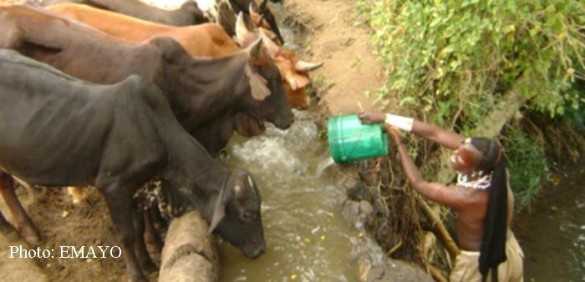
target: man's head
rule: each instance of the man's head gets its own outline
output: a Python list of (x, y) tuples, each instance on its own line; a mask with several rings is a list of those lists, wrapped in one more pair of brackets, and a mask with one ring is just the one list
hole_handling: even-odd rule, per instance
[(491, 139), (483, 137), (466, 138), (457, 150), (456, 149), (450, 159), (452, 167), (456, 170), (464, 173), (468, 173), (477, 170), (486, 174), (491, 172), (499, 163), (501, 161), (503, 152), (501, 147), (498, 143)]

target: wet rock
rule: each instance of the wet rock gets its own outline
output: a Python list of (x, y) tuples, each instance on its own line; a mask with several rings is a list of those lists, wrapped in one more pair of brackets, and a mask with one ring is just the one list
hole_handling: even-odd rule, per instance
[(364, 200), (360, 201), (347, 200), (343, 206), (342, 212), (345, 219), (358, 230), (364, 230), (364, 227), (371, 217), (374, 211), (370, 203)]
[(419, 282), (433, 282), (432, 277), (413, 264), (398, 260), (387, 259), (383, 264), (371, 267), (365, 276), (363, 281), (372, 282), (382, 281)]

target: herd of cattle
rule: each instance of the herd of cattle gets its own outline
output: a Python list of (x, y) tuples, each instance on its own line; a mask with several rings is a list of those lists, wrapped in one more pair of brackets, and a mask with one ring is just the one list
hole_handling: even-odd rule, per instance
[(0, 232), (8, 236), (18, 234), (31, 244), (37, 244), (41, 235), (15, 195), (16, 181), (48, 187), (65, 186), (79, 187), (96, 186), (105, 199), (122, 246), (129, 276), (134, 281), (146, 281), (145, 273), (157, 269), (147, 251), (144, 234), (153, 205), (144, 204), (138, 194), (155, 182), (161, 184), (159, 201), (167, 203), (170, 216), (178, 216), (190, 210), (198, 210), (210, 224), (209, 232), (215, 232), (253, 259), (262, 255), (266, 249), (260, 212), (260, 193), (250, 173), (244, 169), (227, 169), (215, 158), (235, 132), (248, 138), (265, 132), (264, 121), (284, 130), (293, 123), (292, 108), (305, 109), (310, 104), (305, 89), (309, 81), (308, 72), (323, 65), (299, 60), (293, 51), (282, 47), (284, 41), (275, 19), (264, 1), (244, 0), (187, 1), (177, 10), (163, 10), (136, 0), (48, 1), (42, 3), (0, 6), (0, 191), (12, 214), (14, 227), (0, 214)]

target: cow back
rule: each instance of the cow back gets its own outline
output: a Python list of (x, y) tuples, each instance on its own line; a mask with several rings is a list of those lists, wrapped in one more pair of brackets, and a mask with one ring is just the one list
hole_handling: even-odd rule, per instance
[(157, 36), (167, 36), (176, 40), (183, 46), (190, 55), (202, 57), (216, 57), (232, 54), (240, 50), (233, 40), (219, 25), (209, 23), (205, 24), (179, 27), (160, 24), (142, 20), (121, 14), (95, 8), (85, 5), (66, 3), (51, 5), (47, 9), (63, 17), (86, 24), (115, 37), (121, 40), (133, 43), (140, 43)]
[[(0, 21), (0, 28), (13, 29), (16, 40), (4, 38), (0, 33), (0, 43), (5, 45), (33, 58), (47, 63), (73, 76), (98, 83), (111, 83), (120, 81), (133, 74), (138, 74), (155, 83), (166, 95), (176, 117), (188, 132), (192, 132), (200, 130), (229, 111), (241, 112), (248, 115), (258, 123), (269, 121), (281, 128), (288, 128), (292, 122), (292, 113), (283, 90), (279, 73), (271, 58), (263, 51), (261, 42), (232, 55), (214, 59), (196, 59), (190, 56), (179, 43), (169, 38), (156, 37), (143, 44), (129, 44), (81, 24), (33, 8), (21, 6), (0, 8), (0, 14), (8, 21)], [(259, 85), (267, 89), (261, 97), (255, 97), (254, 87)], [(219, 142), (222, 148), (227, 142), (223, 137), (213, 136), (214, 140), (207, 143)], [(221, 124), (234, 130), (234, 120), (227, 120)], [(47, 30), (57, 33), (53, 38), (46, 37)], [(42, 26), (48, 29), (41, 32)]]
[[(100, 146), (103, 142), (112, 121), (111, 109), (113, 105), (108, 93), (113, 93), (116, 86), (96, 85), (74, 79), (55, 70), (46, 65), (21, 56), (14, 51), (0, 50), (0, 117), (3, 121), (0, 125), (0, 146), (1, 166), (32, 183), (50, 185), (57, 184), (61, 182), (82, 183), (92, 178), (99, 165)], [(78, 163), (66, 160), (86, 160), (85, 165), (80, 167)]]
[(88, 26), (79, 24), (37, 8), (22, 6), (0, 7), (0, 30), (6, 31), (0, 34), (0, 46), (13, 49), (27, 56), (49, 64), (58, 69), (75, 77), (97, 83), (113, 83), (121, 81), (130, 75), (135, 74), (152, 79), (160, 66), (160, 55), (157, 49), (147, 44), (138, 45), (126, 44), (106, 34)]
[(39, 4), (43, 6), (49, 6), (64, 3), (75, 3), (89, 5), (101, 9), (123, 14), (144, 20), (165, 24), (177, 26), (184, 26), (204, 23), (209, 21), (204, 15), (195, 1), (185, 1), (178, 9), (170, 10), (158, 8), (137, 0), (50, 0), (44, 0)]

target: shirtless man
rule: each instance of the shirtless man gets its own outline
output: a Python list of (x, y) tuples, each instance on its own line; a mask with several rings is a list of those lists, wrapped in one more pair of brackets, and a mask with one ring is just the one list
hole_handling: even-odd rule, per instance
[[(458, 214), (456, 227), (458, 244), (462, 251), (457, 256), (455, 264), (450, 276), (450, 281), (523, 281), (523, 253), (510, 228), (514, 207), (514, 196), (508, 184), (506, 168), (506, 157), (500, 145), (491, 139), (481, 137), (465, 138), (456, 133), (443, 130), (435, 126), (411, 118), (372, 111), (366, 111), (358, 114), (363, 123), (384, 123), (386, 130), (396, 146), (405, 173), (411, 187), (429, 199), (453, 209)], [(450, 159), (451, 166), (459, 173), (457, 183), (453, 188), (443, 184), (425, 181), (409, 155), (407, 148), (402, 141), (401, 133), (398, 129), (410, 132), (454, 151)]]

